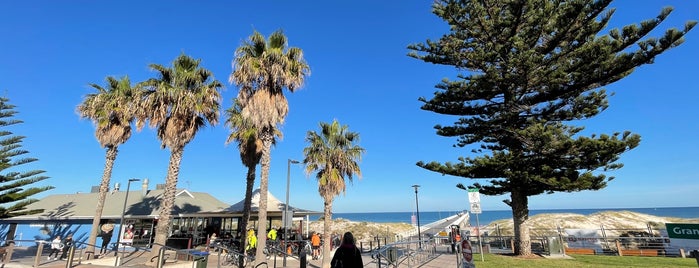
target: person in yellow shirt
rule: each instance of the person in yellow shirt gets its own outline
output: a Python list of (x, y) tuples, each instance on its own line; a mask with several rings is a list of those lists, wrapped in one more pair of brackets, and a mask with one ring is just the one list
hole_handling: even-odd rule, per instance
[(267, 235), (267, 237), (269, 240), (276, 241), (277, 239), (277, 232), (276, 228), (272, 227), (269, 231)]
[(254, 229), (253, 230), (252, 228), (248, 230), (247, 237), (247, 244), (245, 248), (245, 251), (246, 253), (252, 251), (254, 255), (254, 251), (256, 248), (257, 240)]

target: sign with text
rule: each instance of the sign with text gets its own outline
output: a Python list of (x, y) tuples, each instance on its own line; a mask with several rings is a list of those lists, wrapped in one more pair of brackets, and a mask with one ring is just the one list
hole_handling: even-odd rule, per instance
[(669, 238), (690, 239), (699, 239), (699, 224), (690, 224), (670, 223), (666, 223), (666, 227), (668, 234)]
[(662, 229), (658, 230), (661, 237), (666, 237), (670, 238), (669, 243), (663, 246), (668, 252), (672, 251), (677, 252), (681, 249), (687, 252), (699, 249), (699, 238), (695, 235), (691, 234), (699, 228), (699, 224), (666, 223), (666, 229)]
[(473, 188), (469, 188), (468, 191), (468, 198), (470, 203), (480, 203), (480, 197), (478, 189)]
[(468, 197), (470, 205), (470, 212), (473, 214), (478, 214), (482, 213), (481, 207), (480, 204), (480, 196), (478, 190), (478, 189), (473, 188), (469, 188), (468, 191)]
[(481, 214), (482, 212), (481, 208), (480, 203), (471, 203), (470, 206), (470, 212), (473, 214)]

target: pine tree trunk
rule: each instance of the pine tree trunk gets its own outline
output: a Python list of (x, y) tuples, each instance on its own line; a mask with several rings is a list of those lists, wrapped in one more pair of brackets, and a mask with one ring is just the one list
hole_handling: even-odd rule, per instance
[(158, 255), (161, 245), (165, 245), (169, 234), (169, 230), (171, 219), (171, 214), (174, 204), (178, 178), (184, 147), (178, 147), (172, 149), (164, 191), (161, 200), (159, 216), (155, 234), (154, 243), (151, 252), (151, 256), (154, 257)]
[(109, 186), (113, 168), (114, 163), (118, 153), (118, 150), (116, 146), (107, 146), (105, 158), (105, 166), (103, 172), (103, 176), (99, 188), (99, 192), (98, 196), (97, 205), (86, 249), (86, 251), (95, 253), (95, 248), (97, 236), (100, 229), (100, 223)]
[(530, 232), (528, 224), (528, 216), (529, 212), (528, 207), (528, 198), (524, 190), (515, 188), (512, 189), (511, 196), (511, 204), (513, 216), (515, 246), (514, 251), (515, 255), (522, 256), (527, 256), (532, 254), (531, 247), (531, 241)]
[(266, 261), (263, 250), (266, 244), (267, 212), (268, 187), (271, 156), (270, 154), (273, 136), (268, 133), (260, 138), (263, 142), (261, 161), (260, 191), (260, 196), (258, 216), (257, 237), (257, 246), (255, 260), (256, 265)]

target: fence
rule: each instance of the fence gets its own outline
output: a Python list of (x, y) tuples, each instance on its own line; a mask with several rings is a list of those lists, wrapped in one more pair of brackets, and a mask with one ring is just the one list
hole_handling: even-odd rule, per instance
[(422, 240), (409, 240), (391, 243), (380, 246), (370, 251), (372, 260), (370, 263), (365, 263), (365, 267), (375, 266), (379, 268), (384, 267), (419, 267), (437, 257), (437, 249), (438, 245), (436, 239), (424, 239)]
[[(606, 228), (602, 225), (597, 229), (568, 229), (559, 227), (555, 229), (530, 229), (532, 252), (542, 254), (584, 254), (630, 256), (654, 256), (685, 257), (686, 253), (685, 249), (672, 245), (665, 229), (648, 224), (644, 227), (621, 229)], [(473, 252), (479, 252), (478, 239), (480, 239), (485, 253), (493, 251), (502, 252), (512, 251), (514, 246), (514, 237), (510, 235), (500, 235), (513, 233), (511, 230), (502, 230), (497, 226), (493, 228), (484, 228), (480, 229), (482, 236), (474, 235), (467, 236), (474, 244)], [(551, 244), (560, 242), (560, 245)]]

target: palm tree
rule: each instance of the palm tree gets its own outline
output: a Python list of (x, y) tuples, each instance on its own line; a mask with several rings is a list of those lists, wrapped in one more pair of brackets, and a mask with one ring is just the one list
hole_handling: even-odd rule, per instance
[(268, 40), (261, 34), (255, 31), (236, 51), (233, 63), (233, 70), (229, 80), (240, 88), (238, 96), (241, 106), (241, 116), (250, 122), (257, 131), (258, 136), (262, 143), (260, 190), (260, 205), (258, 213), (258, 244), (256, 254), (256, 263), (261, 263), (264, 259), (263, 250), (266, 244), (267, 206), (268, 182), (271, 157), (270, 153), (278, 123), (282, 124), (288, 112), (288, 103), (283, 93), (285, 87), (291, 92), (301, 87), (306, 77), (310, 72), (309, 67), (303, 58), (303, 53), (301, 49), (295, 47), (287, 48), (287, 37), (280, 31), (276, 31), (270, 35)]
[(118, 153), (118, 146), (126, 142), (131, 137), (131, 124), (134, 120), (134, 109), (138, 101), (141, 94), (139, 89), (132, 86), (128, 76), (124, 76), (119, 80), (110, 76), (106, 78), (106, 88), (95, 84), (90, 84), (97, 92), (86, 95), (83, 101), (77, 108), (80, 117), (90, 119), (95, 125), (95, 136), (102, 147), (106, 149), (105, 164), (99, 190), (97, 205), (89, 238), (87, 247), (87, 251), (94, 251), (94, 245), (95, 245), (105, 201), (109, 186), (112, 173), (113, 166)]
[[(361, 171), (357, 161), (361, 160), (361, 155), (366, 151), (355, 143), (359, 142), (359, 133), (349, 131), (347, 125), (340, 125), (337, 120), (333, 120), (332, 124), (320, 122), (321, 133), (317, 133), (313, 131), (309, 131), (305, 138), (309, 145), (304, 150), (305, 158), (303, 162), (305, 166), (305, 170), (307, 174), (315, 173), (318, 180), (318, 188), (320, 196), (324, 199), (324, 228), (326, 235), (323, 236), (323, 252), (330, 252), (331, 239), (332, 205), (334, 197), (346, 191), (346, 178), (351, 183), (354, 175), (361, 176)], [(330, 267), (330, 261), (332, 257), (327, 254), (323, 254), (322, 267), (326, 268)]]
[[(262, 141), (259, 139), (257, 131), (249, 121), (242, 117), (241, 112), (242, 108), (239, 100), (234, 98), (233, 105), (226, 111), (227, 117), (225, 124), (232, 130), (225, 144), (227, 144), (233, 141), (237, 142), (241, 160), (243, 164), (248, 168), (246, 179), (246, 188), (242, 221), (239, 228), (242, 230), (240, 240), (240, 253), (244, 253), (247, 237), (247, 228), (251, 212), (251, 202), (256, 173), (256, 167), (259, 163), (262, 155)], [(282, 133), (276, 130), (275, 134), (281, 138)], [(242, 266), (243, 259), (241, 257), (240, 261)]]
[(166, 242), (169, 229), (171, 214), (174, 204), (180, 165), (185, 145), (193, 139), (198, 130), (207, 124), (216, 125), (218, 121), (221, 96), (219, 90), (222, 86), (220, 82), (214, 79), (211, 72), (199, 66), (200, 60), (182, 54), (173, 61), (173, 67), (166, 67), (156, 64), (151, 64), (150, 68), (158, 72), (158, 77), (150, 79), (143, 83), (145, 90), (141, 108), (137, 118), (137, 125), (140, 129), (147, 120), (149, 126), (157, 129), (156, 134), (161, 143), (162, 148), (168, 147), (171, 152), (164, 191), (161, 201), (157, 227), (152, 254), (157, 255), (160, 248)]

